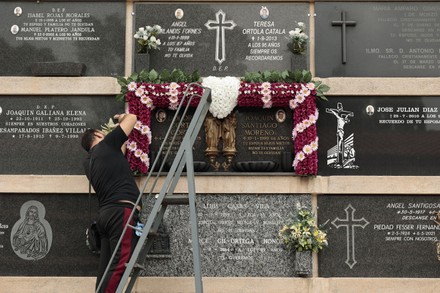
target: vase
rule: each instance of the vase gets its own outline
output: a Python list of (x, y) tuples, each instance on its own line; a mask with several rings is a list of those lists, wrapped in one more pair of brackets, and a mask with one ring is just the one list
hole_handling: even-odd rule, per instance
[(305, 54), (293, 54), (291, 57), (291, 71), (300, 70), (308, 70), (307, 59), (307, 55)]
[(134, 64), (134, 72), (139, 72), (143, 70), (149, 71), (150, 69), (150, 54), (148, 53), (137, 53), (136, 55), (135, 53)]
[(296, 276), (303, 277), (307, 277), (311, 276), (312, 272), (312, 253), (309, 249), (305, 251), (301, 251), (301, 252), (296, 251), (295, 255), (294, 266), (294, 272)]

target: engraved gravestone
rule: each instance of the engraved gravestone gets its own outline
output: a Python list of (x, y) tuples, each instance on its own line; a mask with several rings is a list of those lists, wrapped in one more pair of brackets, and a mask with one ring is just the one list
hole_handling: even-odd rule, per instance
[[(208, 4), (200, 3), (195, 4), (153, 3), (135, 3), (135, 28), (157, 25), (161, 26), (164, 32), (157, 37), (161, 40), (160, 50), (153, 50), (149, 58), (149, 69), (160, 71), (164, 69), (171, 70), (175, 68), (190, 72), (197, 70), (204, 76), (242, 76), (247, 71), (282, 70), (290, 70), (294, 68), (306, 69), (306, 55), (293, 55), (288, 48), (288, 32), (296, 27), (298, 22), (308, 23), (308, 5), (300, 3), (273, 3), (265, 5), (249, 3), (212, 3)], [(136, 65), (139, 59), (148, 58), (143, 54), (135, 55), (134, 60), (135, 68), (137, 72), (145, 68)], [(138, 49), (136, 42), (132, 51), (136, 53)]]
[[(235, 120), (232, 124), (227, 118), (214, 120), (219, 129), (220, 137), (215, 154), (207, 151), (206, 136), (206, 128), (203, 126), (194, 144), (194, 151), (195, 171), (203, 172), (207, 171), (216, 172), (291, 172), (293, 159), (293, 142), (291, 135), (293, 122), (292, 111), (286, 108), (276, 108), (261, 110), (249, 108), (240, 108), (232, 114)], [(150, 148), (154, 160), (165, 137), (175, 112), (163, 109), (153, 110), (151, 117), (152, 141)], [(169, 168), (182, 140), (193, 114), (189, 114), (183, 121), (183, 129), (176, 134), (176, 142), (170, 151), (165, 170)], [(233, 128), (233, 132), (235, 150), (231, 152), (227, 147), (226, 140), (228, 127)], [(161, 163), (169, 147), (168, 142), (161, 155)], [(176, 130), (171, 130), (170, 139), (174, 136)], [(228, 164), (228, 155), (232, 156)]]
[[(289, 217), (295, 216), (300, 208), (311, 208), (311, 195), (251, 194), (228, 195), (205, 194), (197, 198), (198, 228), (201, 252), (201, 267), (203, 276), (218, 277), (294, 277), (293, 267), (294, 255), (284, 250), (278, 237), (278, 231)], [(189, 222), (189, 211), (187, 206), (169, 206), (165, 214), (163, 224), (170, 237), (170, 254), (147, 256), (145, 276), (192, 276), (193, 268), (191, 245), (191, 232)]]
[(439, 49), (440, 39), (440, 4), (436, 2), (411, 2), (406, 2), (316, 2), (316, 75), (322, 77), (339, 76), (356, 77), (371, 77), (375, 76), (394, 77), (437, 77), (440, 67), (438, 61), (440, 53)]
[(440, 150), (436, 147), (440, 142), (439, 134), (440, 128), (440, 104), (437, 97), (333, 97), (331, 101), (324, 103), (319, 103), (320, 115), (317, 125), (320, 146), (318, 152), (319, 174), (327, 176), (332, 175), (398, 175), (431, 176), (440, 174), (440, 169), (437, 163), (440, 159)]
[[(268, 166), (267, 169), (259, 169), (257, 165), (257, 171), (291, 171), (291, 167), (293, 160), (293, 142), (292, 138), (293, 118), (293, 114), (291, 110), (287, 108), (256, 109), (250, 108), (239, 108), (237, 111), (237, 155), (235, 159), (236, 162), (235, 167), (238, 171), (254, 171), (251, 163), (246, 164), (246, 162), (267, 162)], [(276, 163), (273, 167), (269, 162)]]
[(82, 148), (80, 139), (83, 132), (88, 128), (98, 128), (105, 123), (115, 114), (123, 111), (123, 104), (115, 101), (113, 96), (95, 96), (91, 97), (77, 96), (29, 96), (25, 98), (17, 96), (2, 96), (0, 100), (0, 137), (3, 146), (0, 152), (0, 174), (85, 174), (81, 162), (86, 153)]
[(2, 38), (0, 38), (0, 60), (3, 60), (0, 75), (5, 76), (28, 76), (32, 75), (43, 76), (77, 76), (81, 75), (92, 76), (112, 76), (123, 75), (124, 71), (125, 39), (125, 2), (121, 1), (96, 2), (44, 1), (1, 1), (0, 6), (0, 27)]
[[(95, 276), (98, 266), (99, 257), (91, 253), (85, 245), (85, 229), (90, 224), (89, 203), (86, 195), (82, 196), (75, 194), (22, 194), (18, 196), (14, 194), (0, 194), (0, 204), (2, 211), (0, 218), (0, 260), (2, 264), (0, 271), (1, 276)], [(93, 218), (97, 207), (97, 202), (93, 197), (91, 206)]]
[(440, 270), (437, 259), (436, 244), (440, 237), (440, 226), (433, 221), (440, 210), (440, 204), (437, 196), (423, 195), (323, 195), (318, 197), (319, 224), (324, 225), (323, 229), (327, 230), (330, 245), (319, 254), (319, 277), (354, 277), (409, 278), (433, 278), (438, 277)]

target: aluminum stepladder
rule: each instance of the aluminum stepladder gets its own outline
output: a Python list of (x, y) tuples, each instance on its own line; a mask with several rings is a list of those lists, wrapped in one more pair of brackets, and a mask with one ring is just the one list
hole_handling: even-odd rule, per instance
[[(200, 251), (198, 234), (195, 193), (194, 169), (192, 148), (199, 132), (203, 124), (211, 102), (211, 89), (205, 88), (202, 96), (194, 94), (189, 97), (189, 90), (193, 87), (203, 87), (200, 84), (194, 83), (188, 85), (183, 98), (177, 109), (170, 126), (157, 154), (161, 154), (173, 129), (175, 131), (158, 172), (148, 194), (144, 192), (156, 167), (161, 156), (157, 156), (152, 165), (137, 200), (136, 205), (139, 204), (144, 196), (153, 197), (153, 193), (163, 168), (169, 155), (178, 133), (182, 126), (183, 119), (186, 115), (193, 97), (200, 97), (200, 101), (195, 111), (194, 115), (186, 132), (160, 191), (155, 197), (156, 199), (148, 217), (139, 240), (122, 277), (116, 292), (123, 292), (124, 288), (127, 293), (131, 291), (141, 271), (144, 269), (143, 264), (149, 251), (152, 246), (155, 232), (157, 231), (165, 213), (167, 206), (173, 204), (188, 204), (191, 227), (191, 238), (193, 254), (193, 261), (195, 281), (195, 288), (197, 293), (203, 293), (200, 259)], [(184, 196), (175, 196), (174, 191), (185, 166), (187, 179), (188, 197)], [(120, 245), (122, 241), (122, 236), (121, 236), (96, 292), (98, 292)], [(124, 228), (122, 235), (124, 235), (127, 229), (138, 229), (128, 224)], [(134, 207), (127, 223), (130, 222), (135, 212)], [(178, 119), (177, 127), (175, 124)]]

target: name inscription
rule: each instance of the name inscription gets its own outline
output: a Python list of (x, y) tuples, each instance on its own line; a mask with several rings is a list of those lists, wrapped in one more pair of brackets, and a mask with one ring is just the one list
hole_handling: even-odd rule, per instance
[(6, 135), (10, 138), (17, 139), (78, 139), (81, 134), (86, 130), (87, 126), (86, 120), (87, 110), (69, 109), (59, 109), (59, 106), (44, 104), (38, 104), (32, 109), (6, 109), (0, 122), (0, 136)]
[(73, 41), (77, 42), (88, 41), (100, 41), (100, 36), (96, 30), (92, 15), (90, 12), (75, 12), (63, 7), (50, 8), (50, 12), (31, 12), (24, 14), (24, 21), (21, 25), (15, 38), (16, 41), (34, 41), (55, 42), (59, 41), (66, 42)]

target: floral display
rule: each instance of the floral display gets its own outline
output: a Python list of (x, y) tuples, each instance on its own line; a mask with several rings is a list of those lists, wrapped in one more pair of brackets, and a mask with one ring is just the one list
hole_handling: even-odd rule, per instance
[(317, 175), (318, 169), (318, 157), (317, 153), (318, 147), (318, 141), (316, 124), (319, 114), (316, 105), (316, 88), (314, 82), (304, 83), (270, 83), (266, 82), (260, 83), (254, 83), (242, 82), (238, 98), (238, 106), (245, 107), (256, 107), (269, 108), (274, 106), (279, 107), (284, 107), (289, 106), (293, 111), (294, 124), (292, 134), (294, 145), (295, 158), (293, 164), (296, 175)]
[(298, 217), (295, 219), (290, 219), (279, 231), (279, 237), (285, 247), (289, 251), (295, 251), (302, 252), (300, 251), (310, 250), (314, 252), (318, 252), (328, 245), (327, 234), (318, 228), (315, 218), (311, 212), (305, 209), (303, 209), (298, 212)]
[(139, 45), (139, 48), (138, 53), (147, 53), (152, 50), (157, 49), (160, 44), (161, 46), (161, 41), (156, 37), (162, 32), (162, 28), (158, 25), (153, 25), (155, 26), (147, 26), (139, 28), (139, 30), (135, 33), (134, 37)]
[(298, 22), (298, 27), (293, 30), (289, 31), (289, 35), (288, 37), (291, 41), (291, 50), (293, 54), (304, 54), (306, 49), (308, 39), (308, 35), (304, 32), (305, 30), (305, 24), (302, 22)]
[(101, 131), (105, 134), (107, 135), (109, 133), (116, 128), (117, 124), (115, 124), (112, 118), (109, 118), (109, 121), (103, 125), (101, 125)]
[(240, 80), (234, 77), (226, 77), (221, 79), (213, 76), (209, 76), (203, 80), (202, 85), (211, 89), (211, 95), (212, 101), (209, 110), (213, 116), (220, 119), (224, 118), (230, 114), (237, 104), (238, 91), (240, 86)]
[[(151, 142), (152, 135), (150, 127), (151, 123), (151, 111), (155, 108), (167, 108), (175, 111), (183, 98), (186, 91), (188, 91), (189, 95), (196, 94), (200, 97), (203, 93), (203, 88), (186, 83), (166, 83), (162, 84), (140, 83), (132, 81), (127, 86), (127, 91), (125, 98), (128, 104), (128, 112), (137, 115), (138, 120), (135, 126), (135, 130), (130, 134), (127, 145), (127, 158), (130, 163), (131, 170), (137, 173), (144, 174), (148, 172), (150, 164), (148, 155)], [(196, 107), (201, 99), (195, 96), (191, 101), (184, 101), (185, 105), (190, 102), (190, 106)]]
[[(211, 76), (204, 79), (201, 85), (211, 89), (212, 101), (209, 111), (217, 118), (222, 119), (228, 116), (235, 107), (260, 107), (264, 109), (275, 107), (290, 107), (293, 116), (292, 135), (295, 157), (293, 163), (296, 175), (318, 175), (318, 158), (317, 154), (318, 144), (316, 125), (319, 114), (316, 106), (317, 86), (314, 82), (251, 82), (241, 81), (233, 77), (220, 78)], [(150, 117), (152, 109), (157, 108), (176, 110), (183, 98), (186, 91), (191, 95), (196, 94), (200, 97), (203, 93), (203, 87), (179, 82), (160, 83), (158, 84), (132, 81), (126, 84), (125, 100), (128, 104), (128, 111), (138, 116), (139, 121), (129, 138), (128, 157), (132, 170), (142, 173), (147, 173), (149, 166), (148, 154), (151, 141)], [(199, 104), (200, 98), (196, 97), (189, 101), (184, 101), (184, 105), (190, 101), (190, 106), (195, 107)]]

